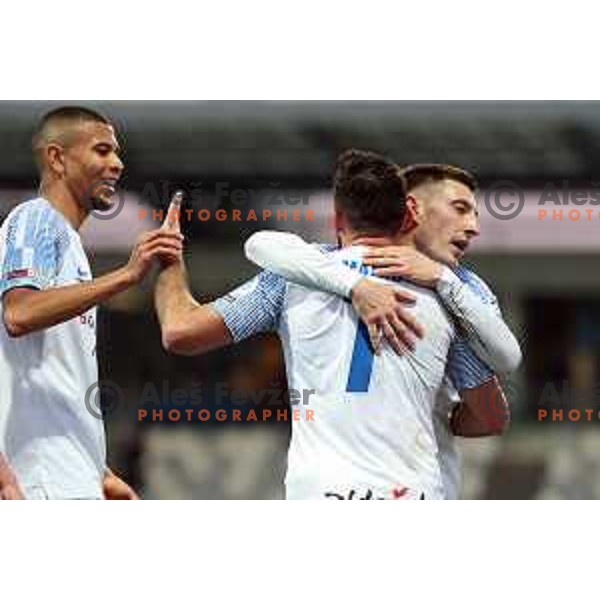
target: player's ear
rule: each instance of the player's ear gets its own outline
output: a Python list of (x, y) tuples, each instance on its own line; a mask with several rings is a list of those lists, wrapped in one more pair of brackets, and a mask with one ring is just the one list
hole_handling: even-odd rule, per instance
[(64, 176), (65, 172), (65, 156), (63, 147), (58, 144), (51, 143), (46, 146), (44, 150), (46, 164), (48, 169), (60, 177)]
[(420, 223), (420, 215), (418, 202), (414, 196), (408, 195), (405, 201), (405, 213), (401, 230), (404, 233), (408, 232), (417, 227)]
[(334, 213), (334, 227), (336, 232), (339, 232), (344, 229), (344, 218), (342, 213), (336, 209)]

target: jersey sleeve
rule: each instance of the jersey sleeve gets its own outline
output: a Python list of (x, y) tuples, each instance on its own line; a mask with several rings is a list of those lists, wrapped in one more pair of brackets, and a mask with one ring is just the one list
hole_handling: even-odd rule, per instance
[(517, 340), (501, 316), (496, 299), (484, 283), (473, 272), (461, 267), (455, 273), (445, 266), (436, 287), (437, 292), (443, 303), (458, 324), (460, 330), (478, 357), (499, 373), (509, 373), (516, 370), (521, 360), (521, 351)]
[(263, 271), (256, 277), (214, 301), (211, 306), (223, 319), (232, 336), (235, 343), (247, 338), (253, 335), (277, 330), (285, 296), (286, 282), (282, 277), (267, 271)]
[[(494, 371), (475, 354), (465, 338), (459, 337), (453, 344), (451, 348), (446, 372), (452, 385), (456, 390), (473, 389), (490, 380), (494, 375)], [(457, 277), (476, 294), (483, 303), (488, 305), (493, 309), (497, 316), (502, 317), (497, 299), (485, 282), (472, 271), (460, 266), (456, 271)]]
[(3, 240), (4, 246), (0, 252), (2, 259), (0, 279), (0, 296), (11, 289), (19, 287), (29, 287), (37, 289), (45, 289), (54, 285), (59, 271), (61, 251), (68, 236), (65, 226), (60, 224), (51, 211), (42, 206), (33, 204), (17, 209), (13, 215), (9, 215)]
[(450, 349), (446, 371), (450, 381), (456, 390), (472, 389), (476, 388), (490, 380), (494, 375), (493, 370), (476, 355), (464, 339), (457, 339), (452, 345)]
[(253, 234), (246, 242), (244, 247), (247, 258), (262, 268), (268, 269), (296, 284), (334, 294), (349, 299), (352, 288), (365, 276), (358, 270), (351, 269), (334, 258), (331, 254), (329, 246), (320, 246), (309, 244), (296, 234), (276, 231), (260, 231)]

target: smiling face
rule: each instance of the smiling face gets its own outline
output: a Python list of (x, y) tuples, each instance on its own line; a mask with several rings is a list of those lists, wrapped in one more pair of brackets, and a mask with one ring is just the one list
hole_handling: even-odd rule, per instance
[(472, 239), (479, 234), (479, 217), (476, 201), (472, 190), (464, 184), (450, 179), (439, 181), (427, 182), (412, 190), (409, 195), (413, 198), (416, 206), (418, 225), (414, 234), (416, 248), (433, 259), (451, 267), (456, 266), (467, 250)]
[(113, 127), (107, 124), (99, 122), (84, 122), (77, 125), (69, 142), (62, 148), (64, 164), (64, 170), (63, 177), (67, 186), (75, 198), (81, 202), (92, 200), (94, 209), (103, 210), (109, 209), (112, 205), (110, 199), (115, 192), (117, 183), (122, 173), (124, 167), (119, 155), (120, 150)]

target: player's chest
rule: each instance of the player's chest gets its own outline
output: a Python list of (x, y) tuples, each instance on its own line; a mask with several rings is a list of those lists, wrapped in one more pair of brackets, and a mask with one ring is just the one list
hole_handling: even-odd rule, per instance
[(59, 265), (56, 281), (57, 286), (81, 283), (92, 280), (92, 274), (88, 259), (83, 249), (80, 244), (71, 244), (69, 250), (62, 258)]

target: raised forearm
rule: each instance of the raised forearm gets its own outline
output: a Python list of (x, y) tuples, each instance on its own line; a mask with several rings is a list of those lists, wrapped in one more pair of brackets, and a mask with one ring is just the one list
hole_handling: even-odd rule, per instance
[(199, 305), (193, 298), (190, 292), (184, 262), (179, 261), (162, 269), (157, 278), (154, 293), (155, 305), (160, 325), (162, 330), (170, 328), (185, 320), (189, 312)]
[(231, 335), (220, 315), (215, 312), (210, 306), (199, 304), (191, 295), (187, 281), (187, 276), (183, 262), (179, 262), (163, 269), (157, 279), (155, 290), (155, 305), (160, 324), (163, 346), (167, 351), (182, 355), (196, 355), (229, 344), (232, 340)]
[(67, 321), (82, 314), (92, 307), (128, 288), (135, 283), (134, 279), (127, 269), (123, 268), (91, 281), (62, 287), (37, 290), (18, 288), (6, 292), (4, 298), (4, 320), (9, 335), (17, 337), (47, 328)]

